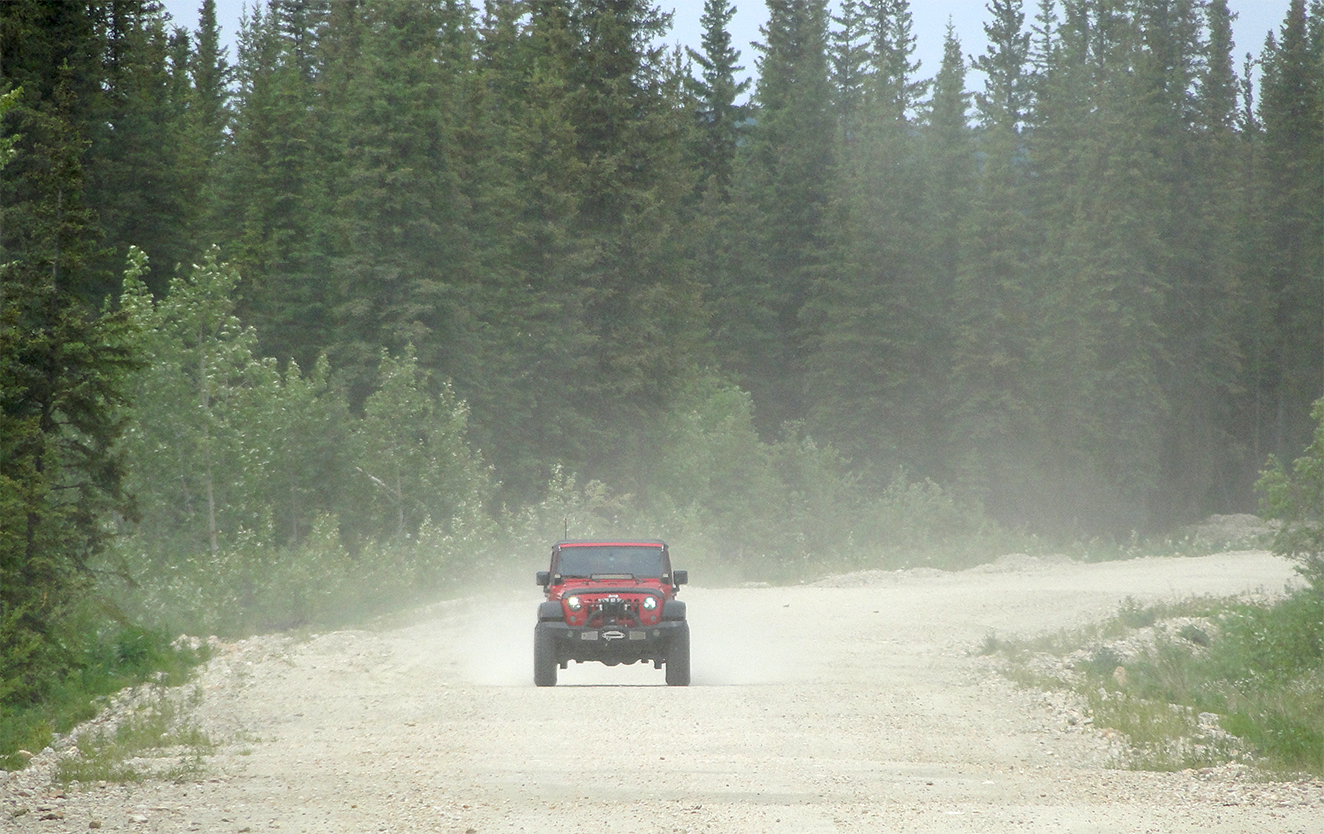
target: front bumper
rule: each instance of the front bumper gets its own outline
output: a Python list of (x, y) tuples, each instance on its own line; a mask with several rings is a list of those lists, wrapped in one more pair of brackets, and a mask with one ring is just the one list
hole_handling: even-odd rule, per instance
[(688, 638), (688, 624), (684, 621), (663, 621), (655, 625), (634, 627), (618, 626), (593, 627), (569, 626), (562, 622), (539, 622), (537, 628), (550, 634), (558, 663), (564, 668), (568, 662), (600, 661), (610, 665), (648, 661), (660, 664), (664, 662), (672, 642), (683, 637)]

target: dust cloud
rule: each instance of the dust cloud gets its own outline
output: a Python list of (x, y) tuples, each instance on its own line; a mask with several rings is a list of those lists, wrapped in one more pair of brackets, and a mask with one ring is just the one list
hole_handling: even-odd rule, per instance
[[(734, 686), (771, 684), (803, 679), (814, 664), (813, 657), (787, 647), (802, 644), (781, 638), (800, 628), (781, 598), (764, 590), (712, 590), (687, 585), (679, 596), (687, 602), (687, 614), (691, 629), (692, 686)], [(532, 687), (532, 646), (537, 607), (542, 598), (536, 587), (510, 588), (468, 597), (449, 606), (447, 615), (420, 627), (420, 640), (452, 656), (461, 681), (478, 686)], [(645, 663), (609, 667), (596, 662), (572, 663), (558, 674), (559, 686), (664, 686), (664, 671)]]

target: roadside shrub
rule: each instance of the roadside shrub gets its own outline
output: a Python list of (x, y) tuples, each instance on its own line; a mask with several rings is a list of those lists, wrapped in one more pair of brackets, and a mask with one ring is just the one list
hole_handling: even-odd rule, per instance
[(960, 500), (932, 480), (911, 480), (905, 470), (898, 470), (888, 485), (865, 505), (865, 517), (860, 537), (862, 549), (868, 554), (861, 566), (898, 568), (922, 566), (956, 570), (987, 562), (1006, 552), (1026, 549), (1028, 540), (1007, 533), (987, 516), (980, 505)]
[(1272, 551), (1295, 561), (1298, 571), (1306, 580), (1317, 597), (1324, 598), (1324, 397), (1314, 404), (1312, 415), (1317, 424), (1312, 442), (1301, 456), (1293, 462), (1290, 474), (1280, 461), (1271, 456), (1256, 486), (1262, 495), (1261, 512), (1267, 518), (1280, 520), (1282, 524), (1273, 541)]
[[(1262, 767), (1273, 772), (1324, 774), (1324, 601), (1304, 590), (1266, 606), (1235, 600), (1191, 600), (1144, 607), (1129, 599), (1109, 621), (1047, 638), (986, 641), (981, 651), (994, 652), (1008, 660), (1007, 677), (1034, 686), (1063, 686), (1076, 692), (1092, 714), (1095, 727), (1117, 729), (1129, 737), (1134, 752), (1128, 766), (1161, 770), (1218, 763), (1249, 752)], [(1030, 669), (1037, 651), (1071, 661), (1074, 676), (1049, 677)], [(1148, 641), (1136, 640), (1136, 634), (1159, 629), (1162, 635)], [(1210, 713), (1218, 717), (1211, 726), (1198, 718)]]
[(319, 516), (299, 545), (276, 547), (263, 544), (259, 537), (235, 536), (235, 543), (213, 557), (203, 553), (180, 559), (163, 571), (153, 563), (135, 564), (131, 553), (123, 558), (130, 575), (142, 577), (132, 586), (122, 586), (118, 592), (123, 607), (135, 618), (171, 632), (232, 637), (277, 630), (337, 627), (414, 603), (429, 602), (451, 590), (488, 561), (495, 534), (481, 514), (465, 513), (443, 526), (424, 521), (417, 534), (381, 543), (367, 543), (352, 555), (343, 544), (336, 516)]
[(799, 581), (848, 570), (926, 566), (957, 569), (988, 561), (1005, 552), (1027, 549), (1027, 539), (998, 529), (978, 504), (962, 501), (932, 481), (912, 479), (902, 470), (881, 486), (861, 480), (838, 450), (807, 435), (799, 425), (786, 425), (776, 442), (763, 442), (753, 426), (753, 405), (748, 393), (714, 378), (697, 381), (668, 420), (665, 445), (659, 452), (649, 494), (639, 501), (627, 500), (635, 518), (666, 537), (679, 551), (682, 545), (710, 577), (720, 575), (724, 580)]
[(1234, 681), (1253, 680), (1275, 685), (1292, 681), (1324, 668), (1324, 600), (1304, 592), (1294, 594), (1269, 607), (1246, 605), (1234, 605), (1219, 619), (1222, 635), (1213, 657), (1219, 665), (1217, 672), (1223, 678)]
[(171, 686), (183, 683), (193, 667), (208, 657), (206, 645), (198, 648), (172, 643), (167, 632), (130, 625), (107, 618), (103, 606), (90, 602), (79, 608), (65, 646), (68, 664), (64, 675), (47, 677), (39, 696), (20, 703), (12, 702), (0, 710), (0, 769), (18, 769), (26, 765), (26, 758), (18, 754), (18, 750), (39, 751), (51, 743), (56, 733), (63, 733), (96, 714), (95, 699), (150, 680)]

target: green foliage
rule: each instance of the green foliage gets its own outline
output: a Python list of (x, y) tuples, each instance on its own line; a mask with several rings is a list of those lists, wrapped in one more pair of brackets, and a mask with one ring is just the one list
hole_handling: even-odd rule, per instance
[(595, 481), (580, 484), (577, 477), (558, 468), (554, 470), (541, 500), (504, 513), (499, 524), (500, 534), (510, 552), (541, 555), (551, 542), (566, 538), (578, 539), (624, 533), (637, 533), (638, 514), (632, 511), (628, 497), (613, 496), (605, 484)]
[(720, 199), (727, 199), (734, 175), (734, 167), (744, 109), (736, 100), (751, 85), (751, 79), (736, 81), (735, 75), (745, 68), (736, 64), (741, 54), (732, 44), (728, 28), (737, 8), (727, 0), (706, 0), (700, 22), (703, 28), (701, 43), (702, 52), (687, 47), (687, 55), (700, 67), (700, 78), (686, 80), (698, 102), (695, 114), (698, 122), (697, 150), (704, 187), (713, 190)]
[(972, 68), (984, 73), (986, 77), (984, 91), (975, 96), (982, 123), (989, 129), (1015, 132), (1020, 128), (1022, 119), (1029, 109), (1028, 92), (1028, 60), (1031, 32), (1024, 30), (1024, 16), (1021, 0), (992, 0), (989, 7), (993, 18), (983, 26), (989, 42), (986, 52), (972, 61)]
[(1295, 561), (1297, 568), (1318, 596), (1324, 599), (1324, 398), (1315, 403), (1312, 415), (1317, 424), (1313, 440), (1302, 456), (1294, 460), (1290, 474), (1280, 461), (1271, 456), (1257, 486), (1262, 495), (1262, 511), (1267, 518), (1280, 520), (1282, 524), (1272, 543), (1272, 551)]
[[(284, 474), (271, 471), (274, 444), (288, 439), (269, 426), (271, 433), (258, 437), (250, 431), (262, 423), (259, 416), (281, 408), (269, 401), (284, 399), (285, 392), (273, 361), (257, 359), (255, 331), (242, 327), (233, 313), (238, 271), (220, 262), (215, 248), (188, 274), (175, 277), (165, 298), (154, 302), (142, 280), (147, 264), (142, 253), (132, 252), (121, 305), (143, 334), (139, 348), (147, 364), (135, 380), (136, 396), (133, 421), (126, 438), (126, 452), (132, 461), (133, 489), (140, 497), (144, 528), (150, 536), (188, 551), (201, 547), (218, 554), (225, 537), (265, 526), (275, 497), (259, 487), (268, 477)], [(305, 411), (303, 418), (317, 420)]]
[(201, 699), (201, 689), (193, 688), (191, 698), (163, 687), (147, 685), (147, 695), (125, 715), (117, 716), (113, 728), (82, 732), (78, 737), (78, 755), (60, 760), (53, 778), (59, 784), (109, 782), (128, 783), (153, 778), (181, 782), (198, 779), (204, 772), (202, 757), (214, 748), (211, 739), (189, 719), (189, 712)]
[(1324, 271), (1324, 159), (1324, 74), (1320, 69), (1324, 46), (1324, 8), (1304, 0), (1289, 0), (1280, 30), (1267, 41), (1261, 58), (1264, 71), (1258, 116), (1263, 129), (1257, 145), (1263, 155), (1254, 188), (1261, 205), (1253, 220), (1258, 228), (1255, 242), (1275, 254), (1257, 265), (1259, 311), (1264, 331), (1256, 346), (1257, 371), (1272, 380), (1278, 399), (1273, 408), (1286, 407), (1285, 422), (1265, 438), (1264, 446), (1285, 460), (1310, 444), (1318, 421), (1309, 409), (1320, 394), (1320, 380), (1324, 373), (1324, 334), (1318, 324), (1324, 314), (1324, 295), (1319, 288)]
[[(1086, 706), (1096, 728), (1114, 728), (1128, 735), (1133, 753), (1121, 764), (1146, 769), (1169, 770), (1249, 758), (1271, 773), (1324, 773), (1324, 603), (1314, 594), (1299, 592), (1271, 604), (1252, 604), (1235, 600), (1197, 599), (1146, 606), (1129, 599), (1113, 618), (1088, 628), (1029, 640), (989, 637), (980, 652), (1002, 655), (1012, 664), (1008, 674), (1030, 686), (1074, 689)], [(1052, 679), (1032, 674), (1028, 669), (1039, 652), (1072, 660), (1066, 676)], [(1206, 713), (1218, 717), (1216, 726), (1200, 716)]]
[[(495, 469), (503, 502), (536, 501), (557, 465), (634, 495), (647, 491), (648, 454), (694, 381), (713, 369), (752, 393), (760, 439), (775, 442), (788, 422), (845, 455), (853, 475), (877, 485), (900, 466), (981, 506), (1003, 523), (1070, 535), (1148, 533), (1248, 503), (1252, 449), (1291, 454), (1302, 444), (1303, 394), (1315, 383), (1318, 253), (1317, 83), (1308, 71), (1319, 50), (1318, 10), (1297, 0), (1266, 54), (1265, 93), (1257, 112), (1232, 68), (1226, 4), (1044, 5), (1032, 30), (1019, 1), (991, 3), (979, 132), (970, 130), (964, 63), (954, 27), (935, 79), (919, 78), (908, 2), (846, 3), (834, 19), (821, 4), (772, 4), (752, 101), (738, 105), (728, 3), (707, 2), (691, 75), (656, 45), (668, 17), (650, 3), (491, 3), (481, 14), (453, 2), (255, 8), (241, 39), (233, 128), (214, 156), (215, 234), (247, 278), (238, 315), (256, 327), (262, 353), (309, 368), (325, 353), (355, 412), (373, 392), (380, 351), (399, 357), (412, 344), (417, 363), (469, 404), (472, 439)], [(204, 20), (191, 59), (188, 104), (216, 136), (219, 64)]]
[(862, 541), (860, 545), (865, 551), (885, 554), (885, 563), (898, 567), (926, 566), (950, 570), (958, 570), (984, 563), (1000, 554), (1036, 547), (1031, 538), (1004, 530), (976, 504), (960, 499), (931, 480), (912, 480), (905, 470), (899, 470), (873, 502), (866, 504), (869, 544)]
[(357, 422), (350, 436), (359, 499), (345, 508), (347, 512), (352, 508), (362, 515), (362, 533), (378, 540), (406, 540), (416, 536), (424, 523), (442, 524), (460, 512), (466, 503), (485, 504), (488, 473), (466, 443), (467, 406), (457, 401), (449, 384), (442, 384), (437, 395), (428, 392), (426, 378), (410, 351), (397, 361), (383, 351), (376, 390), (365, 402), (363, 418)]
[(213, 252), (189, 274), (175, 278), (165, 299), (153, 300), (141, 280), (146, 258), (135, 251), (126, 274), (122, 308), (138, 327), (145, 366), (135, 380), (137, 397), (125, 445), (144, 519), (105, 562), (133, 581), (117, 593), (128, 611), (147, 622), (191, 632), (234, 634), (311, 624), (332, 625), (447, 588), (455, 562), (491, 524), (482, 515), (490, 492), (489, 472), (466, 442), (467, 409), (444, 383), (432, 386), (411, 352), (398, 359), (383, 352), (377, 389), (365, 402), (362, 416), (352, 417), (324, 359), (305, 377), (293, 362), (282, 375), (273, 361), (256, 357), (256, 336), (232, 315), (238, 272)]
[[(104, 233), (107, 246), (96, 254), (97, 271), (113, 277), (131, 245), (145, 251), (154, 262), (172, 267), (195, 257), (200, 248), (196, 240), (197, 216), (203, 205), (192, 190), (202, 186), (187, 154), (192, 138), (188, 118), (187, 85), (174, 83), (170, 64), (171, 46), (164, 12), (141, 4), (111, 3), (90, 10), (97, 31), (106, 39), (105, 54), (114, 57), (101, 62), (102, 89), (94, 101), (94, 118), (88, 126), (87, 202), (97, 213), (96, 224)], [(109, 280), (102, 291), (113, 292), (114, 282)]]
[(721, 351), (736, 360), (731, 364), (741, 385), (752, 393), (760, 405), (756, 416), (764, 436), (775, 436), (783, 423), (804, 418), (800, 385), (811, 333), (799, 316), (807, 299), (832, 194), (833, 140), (836, 134), (830, 117), (831, 90), (826, 50), (828, 18), (825, 0), (798, 2), (770, 1), (754, 93), (755, 115), (743, 153), (742, 177), (735, 191), (753, 212), (747, 250), (740, 252), (752, 273), (752, 282), (745, 287), (737, 274), (731, 287), (715, 281), (715, 288), (724, 295), (735, 294), (730, 305), (717, 298), (719, 314), (736, 316), (743, 328), (727, 327), (739, 343), (721, 343)]
[(620, 495), (598, 481), (580, 486), (576, 478), (558, 472), (543, 501), (502, 519), (513, 551), (537, 553), (553, 538), (646, 532), (662, 536), (709, 582), (752, 580), (781, 582), (794, 581), (855, 569), (927, 566), (957, 570), (1028, 543), (997, 528), (978, 508), (959, 501), (931, 482), (917, 482), (898, 472), (886, 487), (874, 491), (854, 477), (838, 452), (792, 430), (774, 443), (761, 442), (754, 428), (749, 395), (729, 383), (709, 378), (686, 393), (687, 408), (671, 416), (656, 450), (646, 494)]
[(125, 401), (125, 380), (136, 364), (131, 349), (131, 329), (122, 316), (98, 315), (70, 289), (84, 287), (90, 271), (86, 261), (87, 217), (78, 204), (83, 180), (76, 153), (78, 138), (59, 133), (69, 125), (68, 86), (64, 83), (61, 108), (48, 114), (17, 105), (17, 95), (4, 98), (4, 108), (16, 107), (27, 116), (39, 142), (16, 142), (21, 201), (4, 207), (7, 220), (16, 217), (24, 229), (8, 241), (23, 255), (0, 265), (0, 503), (0, 706), (7, 708), (39, 702), (56, 682), (76, 669), (79, 661), (71, 645), (80, 637), (74, 613), (93, 587), (90, 565), (112, 537), (105, 520), (113, 516), (132, 517), (135, 508), (123, 488), (123, 462), (116, 445), (124, 425), (118, 414)]
[(26, 759), (18, 754), (18, 750), (39, 751), (53, 742), (53, 733), (66, 733), (76, 725), (93, 717), (108, 695), (150, 680), (161, 686), (177, 687), (185, 682), (193, 667), (207, 658), (207, 648), (195, 649), (171, 642), (167, 634), (107, 620), (97, 605), (83, 604), (73, 613), (74, 625), (70, 630), (78, 636), (68, 644), (70, 664), (59, 673), (46, 671), (44, 697), (22, 703), (11, 703), (0, 711), (0, 769), (16, 770), (26, 764)]
[[(242, 275), (231, 312), (257, 335), (253, 355), (343, 390), (342, 407), (355, 414), (374, 391), (381, 350), (414, 359), (470, 407), (467, 424), (507, 503), (536, 502), (557, 465), (634, 495), (645, 492), (650, 451), (695, 380), (714, 370), (751, 393), (760, 439), (775, 444), (787, 422), (843, 455), (852, 476), (880, 485), (900, 466), (984, 508), (1002, 523), (1074, 535), (1145, 533), (1249, 505), (1257, 454), (1293, 458), (1307, 442), (1320, 373), (1321, 165), (1320, 8), (1303, 0), (1285, 0), (1284, 24), (1264, 48), (1261, 97), (1233, 70), (1227, 3), (1043, 4), (1033, 26), (1019, 0), (990, 2), (978, 131), (971, 130), (965, 63), (954, 26), (933, 79), (920, 77), (907, 1), (842, 3), (772, 3), (750, 101), (741, 103), (730, 2), (705, 2), (701, 50), (666, 55), (667, 14), (651, 2), (455, 2), (257, 3), (244, 23), (233, 73), (219, 49), (213, 0), (203, 3), (196, 33), (166, 33), (161, 11), (143, 0), (79, 6), (15, 0), (0, 5), (6, 81), (23, 84), (22, 106), (5, 116), (19, 151), (3, 186), (5, 260), (42, 261), (59, 238), (67, 288), (94, 298), (114, 293), (113, 263), (134, 243), (157, 268), (142, 279), (155, 297), (213, 242)], [(312, 506), (334, 503), (300, 486), (274, 505), (272, 523), (296, 541)], [(61, 208), (40, 198), (63, 180)], [(266, 522), (217, 518), (232, 531)], [(78, 187), (65, 175), (86, 163)]]

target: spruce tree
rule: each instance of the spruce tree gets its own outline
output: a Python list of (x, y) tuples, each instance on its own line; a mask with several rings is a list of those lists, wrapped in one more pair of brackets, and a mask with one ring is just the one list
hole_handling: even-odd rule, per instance
[[(854, 136), (837, 150), (834, 178), (837, 195), (824, 238), (826, 252), (801, 319), (814, 340), (808, 363), (808, 427), (818, 436), (829, 438), (877, 482), (887, 482), (899, 465), (933, 472), (932, 452), (942, 446), (947, 340), (942, 336), (951, 275), (940, 274), (930, 199), (966, 201), (969, 194), (936, 196), (936, 171), (927, 168), (924, 147), (905, 90), (916, 90), (909, 78), (910, 54), (877, 65), (872, 59)], [(885, 27), (888, 32), (904, 32), (909, 22), (893, 18)], [(958, 51), (948, 72), (964, 78)], [(896, 44), (910, 41), (892, 34)]]
[(474, 55), (472, 14), (463, 3), (382, 3), (364, 8), (355, 36), (340, 30), (329, 34), (345, 39), (357, 38), (361, 49), (354, 59), (324, 75), (345, 74), (340, 91), (318, 91), (327, 115), (326, 132), (335, 176), (327, 186), (327, 226), (336, 251), (330, 261), (333, 363), (355, 379), (357, 391), (367, 392), (382, 346), (397, 352), (413, 344), (425, 365), (450, 375), (448, 360), (457, 341), (457, 290), (472, 281), (473, 267), (462, 184), (470, 175), (460, 140), (468, 100), (467, 81)]
[(840, 135), (839, 142), (844, 145), (857, 139), (860, 128), (859, 119), (872, 68), (868, 20), (860, 0), (842, 0), (839, 14), (830, 18), (837, 26), (831, 31), (829, 51), (834, 113)]
[[(165, 274), (179, 264), (187, 262), (197, 253), (191, 235), (198, 203), (188, 192), (190, 170), (186, 150), (188, 130), (182, 103), (171, 99), (173, 86), (167, 68), (169, 44), (162, 12), (151, 4), (140, 0), (130, 3), (97, 4), (94, 23), (105, 44), (104, 93), (96, 97), (99, 117), (88, 127), (87, 204), (96, 211), (107, 245), (97, 262), (98, 272), (116, 277), (131, 245), (143, 249)], [(112, 277), (105, 291), (112, 294), (116, 288)]]
[[(1167, 170), (1163, 226), (1171, 263), (1164, 268), (1171, 288), (1169, 312), (1160, 322), (1164, 351), (1173, 370), (1163, 376), (1165, 394), (1171, 405), (1164, 429), (1163, 484), (1154, 511), (1161, 523), (1177, 523), (1202, 517), (1245, 495), (1248, 484), (1236, 485), (1238, 445), (1229, 406), (1238, 392), (1242, 348), (1238, 344), (1238, 322), (1243, 315), (1246, 264), (1239, 246), (1245, 215), (1238, 180), (1240, 146), (1233, 131), (1237, 79), (1232, 66), (1230, 18), (1226, 2), (1215, 0), (1203, 11), (1175, 5), (1162, 16), (1154, 12), (1143, 25), (1163, 27), (1164, 32), (1150, 36), (1151, 52), (1165, 79), (1152, 89), (1165, 104), (1161, 111), (1166, 127), (1154, 137), (1168, 148), (1160, 152)], [(1207, 42), (1198, 32), (1208, 31)]]
[(1324, 165), (1324, 121), (1321, 117), (1324, 77), (1320, 70), (1320, 10), (1308, 13), (1305, 0), (1292, 0), (1278, 38), (1270, 36), (1262, 58), (1264, 70), (1258, 118), (1263, 127), (1263, 151), (1259, 195), (1264, 211), (1263, 241), (1268, 247), (1264, 291), (1272, 337), (1269, 347), (1265, 401), (1271, 420), (1263, 447), (1284, 459), (1295, 456), (1309, 440), (1312, 427), (1308, 409), (1324, 387), (1324, 339), (1319, 322), (1324, 321)]
[(704, 11), (700, 21), (704, 31), (701, 40), (702, 52), (687, 47), (687, 54), (701, 69), (700, 78), (690, 80), (689, 84), (700, 105), (697, 111), (699, 146), (698, 152), (702, 181), (715, 191), (720, 199), (727, 199), (732, 181), (735, 157), (744, 118), (744, 108), (736, 99), (747, 91), (751, 83), (750, 79), (736, 80), (736, 74), (745, 68), (737, 64), (740, 54), (732, 45), (728, 28), (737, 8), (727, 0), (705, 0)]
[(68, 63), (43, 100), (38, 82), (32, 93), (13, 91), (0, 98), (0, 116), (6, 116), (5, 163), (15, 163), (22, 202), (4, 206), (4, 263), (0, 270), (0, 529), (0, 706), (29, 705), (75, 670), (78, 635), (73, 632), (73, 616), (93, 588), (91, 564), (108, 543), (113, 519), (134, 517), (133, 503), (122, 487), (124, 472), (117, 447), (125, 401), (123, 380), (134, 364), (123, 322), (113, 315), (99, 315), (81, 295), (99, 283), (86, 277), (96, 252), (93, 215), (82, 207), (85, 182), (80, 158), (86, 147), (77, 115), (75, 88)]
[(221, 210), (215, 221), (229, 233), (225, 252), (246, 280), (239, 314), (258, 329), (265, 352), (311, 366), (326, 348), (333, 300), (325, 294), (329, 254), (326, 194), (330, 169), (326, 132), (326, 111), (318, 104), (311, 49), (322, 27), (315, 8), (289, 0), (265, 14), (256, 6), (240, 28), (236, 69), (235, 116), (230, 143), (218, 167)]
[(221, 32), (217, 22), (215, 0), (203, 0), (199, 13), (198, 27), (190, 44), (186, 35), (182, 39), (191, 46), (185, 63), (176, 62), (176, 72), (183, 71), (188, 90), (179, 97), (186, 103), (185, 156), (190, 178), (185, 187), (195, 198), (189, 201), (192, 223), (190, 231), (194, 254), (228, 240), (230, 230), (220, 219), (220, 159), (225, 150), (232, 117), (230, 83), (233, 73), (225, 51), (221, 47)]
[(868, 93), (877, 111), (892, 120), (909, 120), (913, 115), (914, 109), (924, 94), (927, 84), (917, 77), (922, 63), (915, 59), (916, 39), (913, 33), (913, 20), (909, 0), (871, 0), (863, 7), (863, 14), (872, 37), (871, 56), (873, 66), (870, 76), (872, 80)]
[(592, 371), (588, 354), (594, 338), (583, 324), (586, 290), (575, 279), (586, 262), (585, 241), (574, 233), (585, 166), (576, 153), (576, 132), (568, 92), (573, 37), (565, 4), (489, 0), (481, 24), (474, 101), (468, 130), (475, 150), (471, 163), (472, 232), (480, 252), (482, 280), (470, 289), (472, 319), (454, 379), (458, 393), (472, 405), (472, 437), (501, 475), (502, 501), (517, 504), (537, 497), (560, 460), (584, 462), (596, 428), (564, 392), (578, 389)]
[(590, 341), (583, 413), (599, 437), (588, 440), (584, 471), (596, 474), (612, 471), (630, 488), (646, 486), (644, 461), (651, 450), (646, 437), (695, 364), (698, 289), (680, 262), (681, 249), (675, 235), (684, 203), (693, 192), (694, 180), (681, 151), (692, 117), (678, 108), (679, 81), (658, 40), (670, 24), (670, 16), (645, 0), (617, 2), (586, 1), (570, 5), (566, 95), (567, 114), (574, 126), (574, 160), (582, 173), (572, 231), (586, 256), (573, 279), (583, 298), (583, 324)]
[(774, 433), (782, 422), (802, 417), (801, 379), (807, 354), (807, 336), (799, 316), (808, 298), (830, 194), (834, 138), (827, 56), (827, 15), (825, 1), (791, 2), (769, 0), (769, 21), (762, 30), (755, 97), (755, 123), (748, 146), (746, 192), (760, 220), (755, 233), (758, 243), (748, 270), (755, 283), (718, 287), (718, 315), (729, 318), (721, 335), (731, 356), (740, 357), (736, 368), (755, 398), (760, 430)]
[(1019, 131), (1023, 118), (1030, 108), (1027, 60), (1029, 56), (1031, 33), (1024, 28), (1024, 17), (1021, 0), (991, 0), (987, 7), (992, 19), (983, 27), (989, 42), (986, 53), (974, 59), (972, 67), (986, 75), (984, 91), (975, 95), (982, 122), (987, 126), (996, 126), (1004, 130)]

